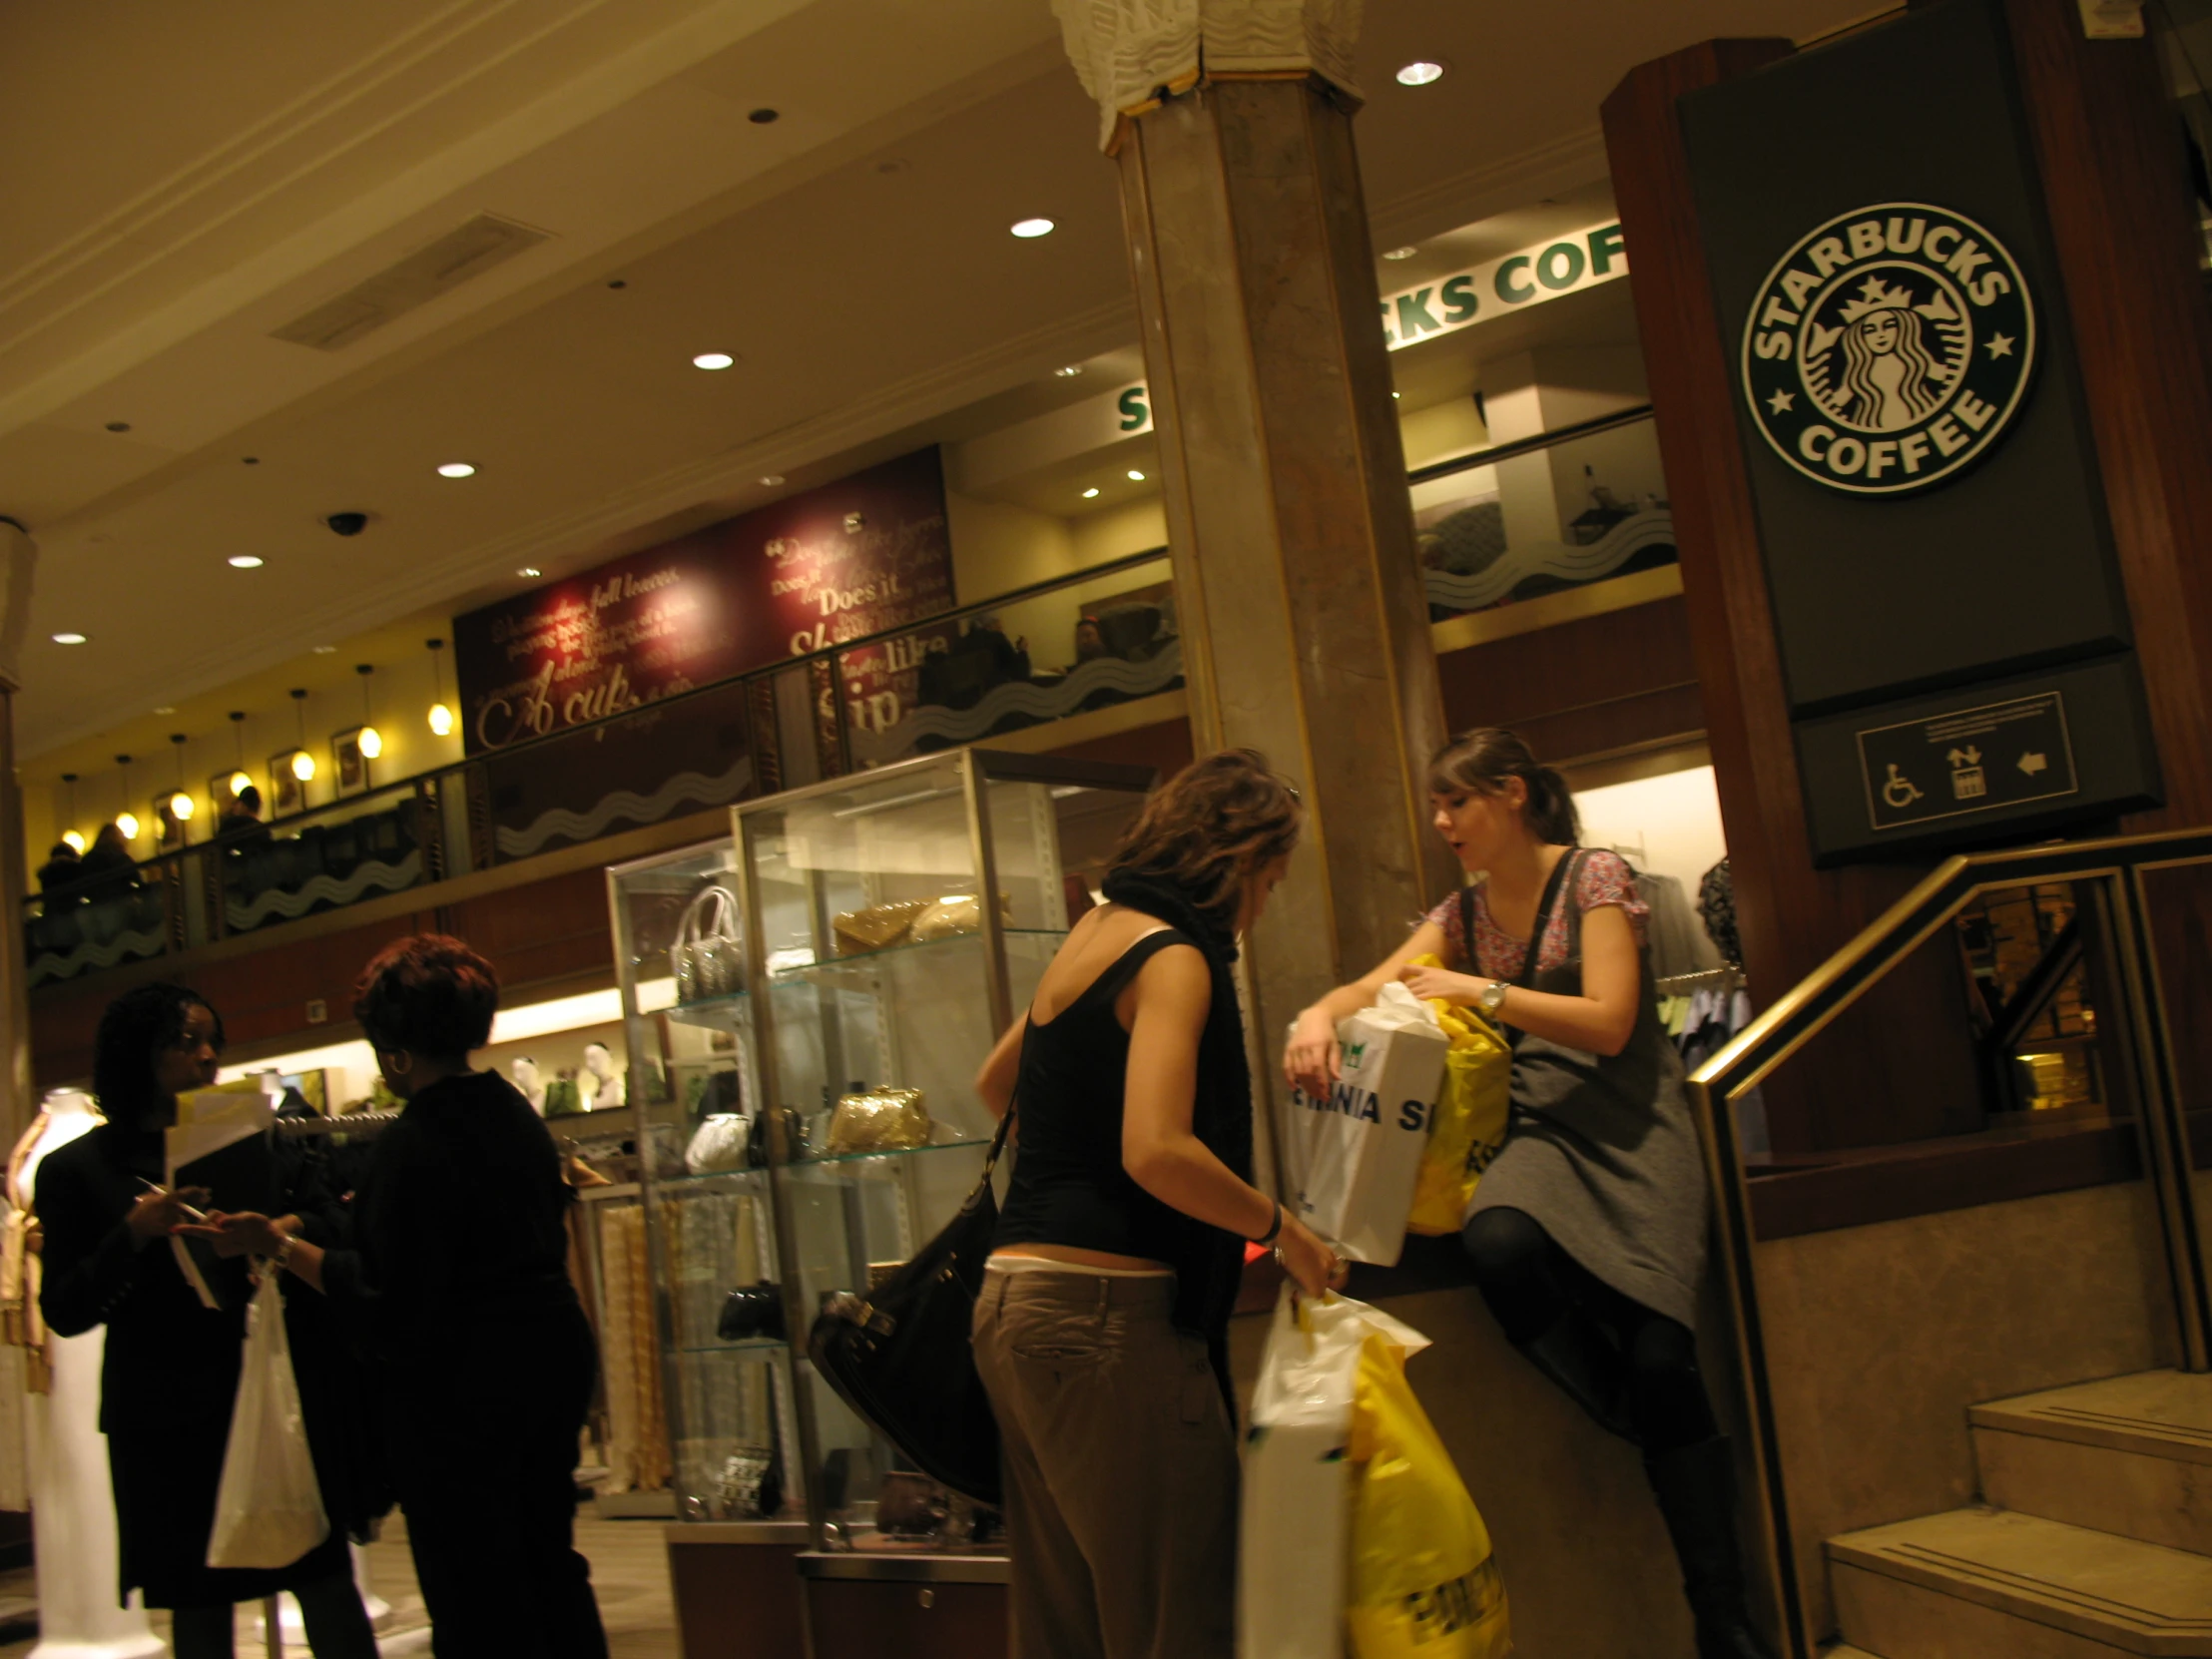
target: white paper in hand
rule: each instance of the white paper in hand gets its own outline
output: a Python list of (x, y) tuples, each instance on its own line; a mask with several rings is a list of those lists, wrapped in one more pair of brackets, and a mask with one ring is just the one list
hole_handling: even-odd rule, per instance
[(1285, 1139), (1297, 1213), (1306, 1224), (1356, 1260), (1391, 1266), (1399, 1258), (1433, 1106), (1442, 1086), (1448, 1042), (1431, 1011), (1400, 983), (1386, 983), (1376, 1005), (1353, 1014), (1338, 1025), (1343, 1071), (1325, 1099), (1293, 1090)]

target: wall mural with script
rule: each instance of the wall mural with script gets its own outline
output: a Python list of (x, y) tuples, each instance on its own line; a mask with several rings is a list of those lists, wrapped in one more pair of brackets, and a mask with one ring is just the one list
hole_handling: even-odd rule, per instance
[(770, 665), (940, 614), (955, 604), (941, 464), (931, 447), (461, 616), (454, 621), (455, 660), (467, 753), (481, 754), (628, 713), (651, 703)]

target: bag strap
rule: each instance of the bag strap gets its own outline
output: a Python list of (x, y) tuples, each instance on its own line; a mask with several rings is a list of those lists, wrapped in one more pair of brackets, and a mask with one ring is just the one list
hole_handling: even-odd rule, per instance
[(1510, 983), (1519, 988), (1532, 990), (1543, 945), (1571, 867), (1580, 862), (1581, 848), (1570, 846), (1555, 863), (1537, 908), (1536, 919), (1520, 971)]
[[(1016, 1084), (1005, 1112), (1000, 1118), (988, 1151), (985, 1164), (971, 1198), (988, 1188), (995, 1166), (1007, 1144), (1018, 1104), (1020, 1050), (1017, 1052)], [(1025, 1018), (1023, 1037), (1024, 1050), (1032, 1021)]]

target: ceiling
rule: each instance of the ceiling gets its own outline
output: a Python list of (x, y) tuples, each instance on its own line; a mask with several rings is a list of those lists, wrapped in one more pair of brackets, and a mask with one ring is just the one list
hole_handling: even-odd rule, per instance
[[(524, 563), (554, 574), (821, 480), (919, 441), (962, 438), (1100, 389), (1051, 377), (1055, 365), (1127, 351), (1136, 337), (1115, 183), (1046, 0), (112, 0), (99, 17), (56, 3), (0, 7), (12, 93), (0, 105), (0, 153), (44, 162), (0, 171), (0, 511), (24, 522), (42, 549), (16, 724), (27, 776), (71, 745), (111, 748), (155, 706), (195, 708), (341, 667), (309, 647), (382, 629), (417, 643), (426, 623), (518, 586)], [(1358, 136), (1378, 248), (1419, 245), (1417, 258), (1381, 269), (1385, 287), (1490, 256), (1449, 233), (1508, 209), (1565, 222), (1603, 191), (1597, 104), (1631, 65), (1714, 35), (1819, 36), (1869, 11), (1863, 0), (1592, 0), (1535, 8), (1492, 0), (1399, 0), (1366, 10)], [(545, 240), (335, 351), (288, 343), (271, 334), (485, 212), (548, 234)], [(1416, 55), (1448, 65), (1433, 87), (1400, 88), (1389, 72)], [(321, 521), (347, 509), (370, 515), (364, 534), (340, 539)], [(1006, 227), (1033, 214), (1056, 222), (1051, 237), (1017, 242)], [(690, 366), (707, 349), (738, 357), (718, 374)], [(1473, 383), (1455, 349), (1437, 384)], [(454, 459), (480, 468), (457, 482), (433, 470)]]

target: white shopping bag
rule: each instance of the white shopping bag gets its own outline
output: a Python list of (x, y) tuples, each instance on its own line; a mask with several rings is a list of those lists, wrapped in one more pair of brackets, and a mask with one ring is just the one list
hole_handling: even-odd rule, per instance
[(1381, 1334), (1409, 1353), (1427, 1347), (1427, 1339), (1371, 1306), (1338, 1296), (1301, 1300), (1287, 1284), (1279, 1298), (1254, 1396), (1243, 1458), (1239, 1576), (1238, 1659), (1344, 1659), (1354, 1468), (1348, 1457), (1362, 1348), (1369, 1335)]
[(1449, 1044), (1432, 1011), (1397, 982), (1386, 983), (1377, 1003), (1339, 1022), (1342, 1072), (1326, 1099), (1292, 1091), (1285, 1175), (1300, 1219), (1355, 1260), (1391, 1266), (1400, 1255), (1433, 1106), (1441, 1089)]
[(268, 1269), (249, 1309), (240, 1382), (219, 1489), (207, 1560), (209, 1567), (276, 1569), (289, 1565), (324, 1541), (330, 1529), (308, 1448), (286, 1335), (276, 1270)]

